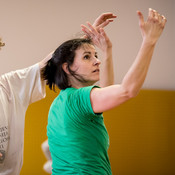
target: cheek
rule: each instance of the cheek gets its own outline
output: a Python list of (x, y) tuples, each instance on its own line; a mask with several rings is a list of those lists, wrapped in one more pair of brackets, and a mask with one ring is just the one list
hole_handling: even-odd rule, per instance
[(87, 73), (84, 71), (88, 71), (89, 70), (89, 66), (88, 65), (84, 63), (85, 64), (81, 63), (83, 64), (75, 64), (74, 67), (76, 71), (82, 73)]
[(76, 63), (72, 63), (74, 64), (70, 66), (70, 68), (72, 71), (76, 71), (80, 68), (79, 67)]
[(86, 65), (83, 65), (79, 67), (79, 70), (84, 74), (85, 74), (89, 73), (91, 69), (90, 70), (90, 65), (89, 67), (86, 63)]
[(72, 71), (74, 71), (78, 74), (83, 74), (81, 75), (85, 74), (88, 74), (90, 72), (91, 68), (91, 64), (90, 64), (86, 62), (74, 62), (74, 64), (70, 67)]

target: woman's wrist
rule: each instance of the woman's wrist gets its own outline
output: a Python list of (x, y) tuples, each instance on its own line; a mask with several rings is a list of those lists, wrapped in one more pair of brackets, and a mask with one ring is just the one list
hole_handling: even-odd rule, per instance
[(103, 51), (103, 60), (106, 61), (112, 60), (112, 46), (111, 48), (107, 48), (107, 49)]
[(147, 38), (143, 38), (143, 39), (142, 43), (148, 46), (155, 46), (157, 42), (157, 40), (155, 39)]
[(108, 46), (102, 49), (102, 52), (107, 54), (111, 52), (112, 52), (112, 45), (110, 46)]

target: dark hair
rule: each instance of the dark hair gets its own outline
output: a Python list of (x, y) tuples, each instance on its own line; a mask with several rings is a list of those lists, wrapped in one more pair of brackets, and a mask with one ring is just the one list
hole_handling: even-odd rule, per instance
[(81, 46), (84, 44), (92, 44), (91, 40), (90, 39), (80, 38), (79, 39), (75, 39), (69, 40), (65, 42), (58, 47), (53, 54), (51, 59), (47, 62), (46, 66), (41, 70), (41, 73), (42, 79), (46, 80), (46, 84), (48, 85), (50, 89), (55, 91), (55, 85), (60, 89), (65, 89), (69, 87), (70, 87), (67, 74), (65, 72), (62, 67), (62, 64), (66, 62), (68, 65), (68, 67), (67, 67), (71, 75), (74, 75), (74, 73), (70, 68), (71, 65), (73, 64), (75, 55), (75, 50), (76, 50)]

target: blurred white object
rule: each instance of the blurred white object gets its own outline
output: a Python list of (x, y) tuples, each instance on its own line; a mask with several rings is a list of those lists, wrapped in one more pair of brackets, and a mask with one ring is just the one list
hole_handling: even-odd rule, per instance
[(44, 171), (50, 174), (52, 173), (52, 160), (48, 160), (43, 166)]
[(52, 160), (51, 155), (49, 149), (48, 140), (47, 140), (43, 142), (41, 146), (42, 150), (44, 154), (47, 159), (47, 161), (43, 166), (43, 170), (48, 173), (51, 174), (52, 172)]

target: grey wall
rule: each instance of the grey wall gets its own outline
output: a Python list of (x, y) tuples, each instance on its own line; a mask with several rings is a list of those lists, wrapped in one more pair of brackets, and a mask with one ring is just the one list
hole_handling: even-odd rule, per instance
[(165, 15), (168, 20), (166, 27), (156, 47), (147, 78), (144, 84), (143, 88), (175, 90), (175, 56), (174, 52), (175, 36), (175, 0), (92, 0), (87, 1), (83, 0), (12, 0), (0, 0), (0, 35), (3, 39), (6, 45), (0, 52), (0, 57), (1, 61), (0, 68), (0, 74), (13, 70), (31, 65), (39, 61), (51, 51), (57, 48), (62, 42), (75, 36), (76, 33), (80, 31), (80, 24), (84, 23), (88, 20), (91, 22), (103, 12), (114, 12), (118, 17), (115, 22), (106, 28), (106, 30), (113, 43), (113, 52), (115, 71), (115, 79), (116, 83), (120, 83), (123, 77), (129, 68), (136, 56), (141, 43), (141, 37), (138, 24), (138, 18), (135, 11), (139, 10), (142, 11), (146, 19), (148, 8), (150, 7)]

